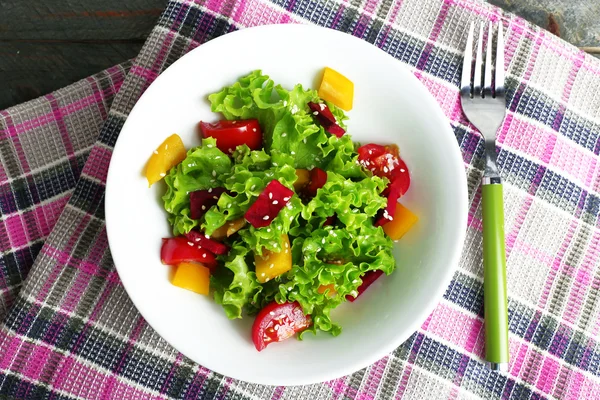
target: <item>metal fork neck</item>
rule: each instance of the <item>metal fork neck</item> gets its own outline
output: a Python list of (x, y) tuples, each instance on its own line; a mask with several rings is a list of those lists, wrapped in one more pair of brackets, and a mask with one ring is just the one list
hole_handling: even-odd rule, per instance
[(501, 178), (498, 170), (497, 163), (497, 157), (495, 145), (495, 140), (485, 140), (485, 167), (483, 180), (483, 184), (501, 183)]

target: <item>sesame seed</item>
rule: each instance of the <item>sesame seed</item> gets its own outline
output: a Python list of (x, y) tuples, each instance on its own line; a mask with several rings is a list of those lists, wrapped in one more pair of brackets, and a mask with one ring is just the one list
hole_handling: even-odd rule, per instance
[(274, 205), (278, 204), (278, 202), (279, 201), (275, 200), (271, 203)]
[(205, 234), (205, 238), (208, 239), (210, 239), (210, 236)]
[(283, 252), (286, 254), (289, 252), (287, 249)]
[(294, 218), (292, 215), (290, 218), (290, 221), (293, 221), (294, 219)]
[(326, 105), (323, 103), (320, 104), (320, 109), (323, 110), (326, 108)]
[(197, 242), (201, 240), (201, 239), (202, 238), (198, 237), (196, 238), (195, 239), (196, 243)]
[(212, 172), (212, 176), (215, 177), (216, 177), (216, 172), (214, 169)]
[(189, 246), (193, 246), (193, 243), (188, 241), (187, 243)]
[(207, 147), (208, 148), (213, 148), (213, 145), (212, 144), (208, 144)]
[(203, 253), (202, 257), (205, 258), (207, 257), (206, 253)]
[(222, 157), (220, 156), (216, 156), (215, 159), (219, 159)]
[(160, 173), (161, 178), (162, 177), (166, 176), (166, 173)]
[(209, 188), (208, 191), (208, 193), (211, 193), (213, 189), (211, 188)]
[(168, 149), (168, 144), (165, 145), (165, 150)]
[(274, 267), (274, 263), (271, 263), (269, 266), (269, 268), (273, 268)]
[(324, 237), (322, 240), (322, 244), (325, 244), (326, 241)]
[(322, 250), (320, 246), (318, 249), (317, 247), (317, 252), (321, 251)]
[(210, 182), (213, 183), (217, 181), (215, 179), (211, 179)]
[(271, 163), (275, 166), (278, 166), (278, 163), (275, 162)]
[(263, 218), (263, 220), (268, 220), (269, 218), (269, 216), (265, 215)]
[(269, 195), (269, 199), (272, 199), (273, 197), (273, 193), (271, 192), (267, 195)]
[(270, 281), (270, 278), (266, 278), (265, 281), (265, 283)]
[(283, 103), (284, 106), (287, 106), (287, 101), (284, 100)]
[(192, 164), (188, 164), (188, 167), (192, 167)]
[(253, 191), (256, 187), (256, 185), (252, 185), (251, 189), (249, 189)]
[(269, 228), (268, 227), (267, 232), (271, 232), (271, 229)]
[(286, 290), (291, 291), (294, 289), (292, 287), (287, 287), (289, 288)]
[(231, 208), (232, 206), (232, 205), (230, 202), (227, 207), (227, 208)]
[(273, 329), (276, 331), (279, 329), (279, 325), (275, 325)]
[(305, 144), (307, 143), (307, 139), (305, 137), (303, 140), (304, 145)]
[(236, 124), (238, 122), (234, 120), (233, 122), (232, 120), (232, 124)]
[(289, 152), (292, 154), (290, 155), (294, 155), (297, 154), (293, 151)]
[(352, 283), (358, 283), (358, 280), (353, 280)]
[(213, 196), (213, 199), (218, 200), (218, 197), (217, 196)]
[(290, 197), (285, 197), (284, 196), (283, 201), (289, 201)]
[(282, 137), (286, 137), (287, 135), (287, 133), (282, 133), (281, 135)]
[(256, 128), (253, 128), (253, 132), (256, 132), (257, 131)]
[(157, 150), (154, 150), (153, 154), (154, 153), (155, 154), (159, 154)]
[(289, 245), (286, 241), (285, 246), (285, 248), (289, 248)]
[[(273, 313), (275, 312), (273, 312), (268, 313), (272, 316), (276, 315)], [(263, 273), (263, 275), (264, 275), (264, 274)]]
[(387, 166), (385, 166), (384, 165), (383, 170), (386, 174), (388, 171), (388, 170)]
[(313, 115), (318, 115), (319, 113), (320, 112), (317, 111), (313, 112)]
[(206, 206), (204, 205), (201, 206), (202, 210), (206, 210)]
[(406, 172), (406, 170), (402, 168), (401, 167), (400, 172), (402, 172), (402, 173)]

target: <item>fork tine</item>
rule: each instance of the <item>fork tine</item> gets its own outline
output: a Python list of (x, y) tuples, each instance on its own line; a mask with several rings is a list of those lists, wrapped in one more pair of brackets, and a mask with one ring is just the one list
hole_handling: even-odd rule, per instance
[(492, 97), (492, 72), (493, 74), (492, 65), (492, 48), (493, 32), (492, 25), (491, 21), (488, 25), (488, 34), (487, 41), (485, 62), (484, 77), (484, 86), (483, 93), (484, 97)]
[(472, 52), (473, 44), (474, 28), (474, 24), (475, 23), (471, 22), (467, 39), (464, 55), (461, 80), (461, 93), (471, 93), (471, 80), (472, 72), (471, 70), (472, 66), (473, 50)]
[(504, 47), (503, 26), (500, 20), (498, 23), (498, 30), (496, 50), (495, 87), (495, 91), (504, 91), (505, 83), (504, 58)]
[(474, 85), (473, 93), (473, 97), (482, 97), (482, 78), (483, 58), (482, 54), (483, 40), (483, 25), (480, 24), (480, 30), (477, 45), (475, 64), (474, 78), (473, 87)]

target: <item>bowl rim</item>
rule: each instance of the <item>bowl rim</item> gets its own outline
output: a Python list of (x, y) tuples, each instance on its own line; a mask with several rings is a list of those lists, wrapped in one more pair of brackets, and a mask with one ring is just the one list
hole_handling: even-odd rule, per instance
[[(369, 366), (389, 354), (407, 340), (412, 333), (416, 332), (440, 301), (458, 265), (466, 236), (468, 205), (467, 181), (461, 152), (457, 142), (448, 149), (448, 156), (463, 189), (458, 191), (459, 197), (458, 202), (461, 206), (457, 211), (461, 229), (457, 231), (456, 243), (452, 248), (452, 252), (449, 256), (444, 275), (440, 280), (435, 295), (431, 296), (404, 331), (410, 333), (403, 335), (399, 334), (381, 346), (368, 357), (363, 357), (357, 362), (344, 365), (327, 373), (320, 372), (317, 376), (303, 376), (290, 379), (279, 379), (275, 382), (266, 380), (248, 380), (233, 374), (226, 374), (215, 369), (210, 361), (203, 360), (202, 366), (213, 371), (244, 382), (267, 385), (290, 386), (313, 384), (339, 378)], [(106, 178), (105, 219), (108, 242), (111, 251), (117, 244), (111, 234), (119, 225), (109, 224), (110, 206), (113, 197), (108, 190), (117, 173), (114, 166), (115, 154), (118, 154), (121, 133), (126, 130), (132, 115), (136, 115), (136, 107), (146, 98), (151, 86), (166, 79), (177, 70), (174, 67), (185, 61), (190, 54), (223, 45), (228, 41), (233, 41), (239, 36), (261, 31), (275, 35), (289, 34), (300, 35), (307, 30), (325, 32), (330, 35), (336, 35), (345, 40), (351, 39), (355, 44), (379, 53), (396, 63), (399, 78), (414, 81), (416, 90), (421, 92), (425, 104), (430, 112), (427, 117), (438, 121), (443, 128), (440, 135), (456, 140), (446, 116), (433, 96), (413, 74), (406, 65), (382, 50), (361, 39), (337, 30), (313, 25), (297, 24), (272, 24), (246, 28), (223, 35), (207, 42), (185, 54), (166, 69), (154, 80), (139, 98), (127, 117), (115, 144)], [(183, 354), (170, 338), (160, 332), (158, 320), (148, 313), (144, 304), (140, 302), (132, 288), (122, 281), (125, 291), (140, 314), (158, 335), (175, 349)], [(119, 272), (117, 257), (113, 257), (114, 268)]]

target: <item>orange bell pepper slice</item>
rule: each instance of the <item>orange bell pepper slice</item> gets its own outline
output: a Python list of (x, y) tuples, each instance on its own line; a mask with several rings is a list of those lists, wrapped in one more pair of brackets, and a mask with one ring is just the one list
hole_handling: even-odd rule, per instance
[(288, 271), (292, 268), (292, 257), (288, 234), (282, 234), (282, 251), (278, 252), (264, 251), (263, 256), (255, 255), (255, 266), (257, 279), (260, 283), (264, 283)]
[(340, 73), (328, 67), (325, 67), (322, 80), (318, 90), (318, 95), (323, 99), (331, 102), (344, 110), (349, 111), (353, 108), (354, 83)]
[(145, 174), (148, 181), (149, 187), (164, 178), (170, 169), (183, 161), (186, 157), (186, 150), (181, 139), (177, 134), (173, 134), (166, 139), (152, 154), (147, 164)]
[(184, 262), (177, 265), (175, 272), (172, 277), (171, 283), (176, 286), (200, 294), (205, 295), (209, 295), (210, 273), (210, 269), (199, 263)]
[(392, 240), (398, 240), (404, 236), (412, 227), (418, 220), (417, 216), (404, 206), (402, 204), (398, 203), (392, 220), (382, 226), (384, 231)]

